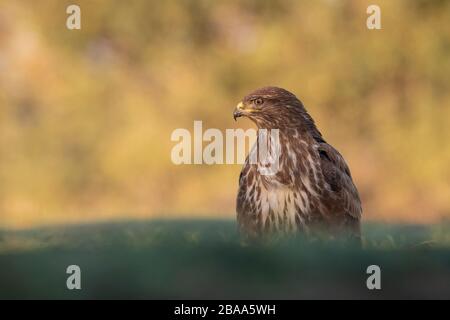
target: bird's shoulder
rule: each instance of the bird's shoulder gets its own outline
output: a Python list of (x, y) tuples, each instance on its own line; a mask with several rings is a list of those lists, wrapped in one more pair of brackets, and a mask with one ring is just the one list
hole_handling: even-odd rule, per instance
[(351, 180), (351, 174), (349, 169), (343, 157), (337, 150), (327, 143), (322, 142), (318, 144), (317, 150), (320, 159), (320, 163), (324, 177), (331, 187), (333, 191), (339, 191), (342, 187), (342, 175), (348, 176)]
[(323, 176), (325, 180), (329, 185), (332, 192), (339, 196), (339, 200), (343, 205), (346, 212), (355, 218), (359, 218), (362, 213), (361, 203), (357, 189), (353, 182), (350, 170), (342, 155), (332, 146), (325, 142), (320, 142), (317, 149), (320, 160), (320, 164)]

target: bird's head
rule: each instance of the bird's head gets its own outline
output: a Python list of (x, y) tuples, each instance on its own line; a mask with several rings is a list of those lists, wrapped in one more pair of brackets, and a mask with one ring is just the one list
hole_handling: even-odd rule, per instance
[(246, 96), (237, 106), (234, 111), (233, 116), (235, 120), (239, 117), (246, 117), (253, 121), (259, 128), (271, 129), (276, 128), (280, 129), (285, 128), (297, 128), (307, 124), (304, 122), (312, 121), (299, 99), (292, 93), (284, 89), (276, 87), (265, 87), (256, 90)]

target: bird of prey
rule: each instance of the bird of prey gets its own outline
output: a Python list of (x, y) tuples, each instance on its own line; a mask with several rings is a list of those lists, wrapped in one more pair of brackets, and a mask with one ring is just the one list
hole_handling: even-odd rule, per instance
[[(342, 155), (334, 148), (326, 142), (300, 100), (293, 94), (285, 89), (274, 87), (263, 87), (249, 94), (238, 104), (233, 114), (234, 119), (241, 117), (247, 117), (255, 123), (259, 131), (278, 129), (279, 153), (279, 169), (272, 175), (262, 174), (258, 163), (253, 163), (247, 157), (239, 178), (239, 189), (237, 199), (237, 218), (240, 231), (245, 235), (252, 238), (274, 233), (311, 235), (318, 234), (333, 238), (343, 235), (360, 240), (360, 223), (362, 208), (360, 199), (349, 169)], [(256, 147), (258, 140), (252, 149)]]

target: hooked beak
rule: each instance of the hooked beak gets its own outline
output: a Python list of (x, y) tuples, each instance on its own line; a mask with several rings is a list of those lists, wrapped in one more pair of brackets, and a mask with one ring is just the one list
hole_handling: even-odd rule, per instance
[(243, 110), (244, 110), (244, 106), (243, 102), (240, 102), (235, 109), (233, 113), (233, 117), (236, 122), (236, 120), (237, 118), (242, 116), (244, 115)]

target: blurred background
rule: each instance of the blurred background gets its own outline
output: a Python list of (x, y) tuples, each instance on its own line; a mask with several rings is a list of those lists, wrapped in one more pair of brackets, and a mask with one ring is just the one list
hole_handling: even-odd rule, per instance
[[(450, 218), (450, 1), (376, 0), (381, 9), (382, 30), (368, 30), (366, 8), (375, 1), (358, 0), (214, 1), (203, 0), (165, 1), (102, 1), (19, 0), (0, 2), (0, 228), (26, 228), (40, 225), (157, 217), (169, 218), (190, 217), (233, 218), (240, 165), (174, 165), (171, 161), (171, 132), (179, 127), (193, 131), (193, 120), (203, 120), (203, 128), (251, 128), (250, 120), (232, 121), (232, 110), (244, 95), (261, 86), (276, 85), (294, 92), (303, 102), (327, 140), (345, 156), (361, 194), (365, 221), (433, 223)], [(81, 30), (68, 30), (66, 9), (71, 3), (81, 6)]]

